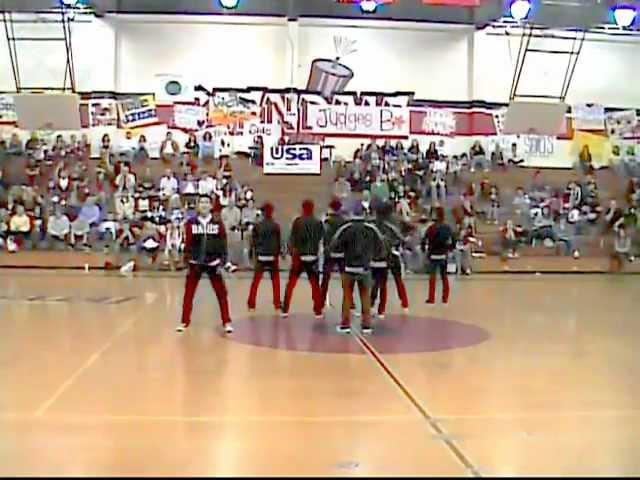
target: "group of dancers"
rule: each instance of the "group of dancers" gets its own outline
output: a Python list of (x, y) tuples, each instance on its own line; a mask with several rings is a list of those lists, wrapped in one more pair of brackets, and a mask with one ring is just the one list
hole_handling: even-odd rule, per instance
[[(327, 299), (330, 279), (336, 269), (341, 275), (343, 291), (341, 323), (337, 327), (337, 332), (347, 334), (351, 332), (351, 317), (353, 313), (361, 314), (361, 330), (363, 334), (372, 334), (371, 307), (378, 300), (377, 317), (384, 318), (387, 301), (387, 282), (389, 274), (393, 277), (404, 313), (408, 311), (409, 300), (403, 278), (402, 248), (406, 248), (404, 228), (394, 217), (391, 204), (380, 203), (375, 210), (375, 219), (367, 218), (361, 202), (355, 202), (348, 215), (342, 215), (343, 205), (335, 198), (329, 205), (329, 213), (323, 221), (316, 217), (314, 203), (306, 199), (302, 204), (302, 213), (293, 221), (287, 247), (291, 256), (291, 267), (283, 301), (280, 292), (279, 263), (282, 256), (281, 228), (274, 218), (274, 206), (268, 202), (262, 206), (263, 218), (253, 229), (251, 247), (255, 261), (254, 273), (247, 304), (250, 312), (255, 310), (258, 288), (265, 272), (269, 272), (273, 289), (273, 305), (277, 313), (288, 318), (294, 289), (300, 276), (305, 273), (311, 285), (313, 308), (316, 318), (322, 318)], [(202, 275), (206, 273), (217, 296), (224, 330), (227, 335), (233, 332), (224, 273), (228, 269), (226, 232), (220, 216), (220, 207), (213, 204), (211, 197), (204, 195), (198, 199), (196, 216), (187, 221), (185, 229), (185, 262), (188, 266), (181, 321), (176, 330), (183, 333), (190, 325), (195, 293)], [(442, 302), (449, 303), (449, 284), (447, 276), (447, 258), (455, 244), (452, 230), (445, 222), (444, 210), (439, 207), (434, 209), (435, 215), (420, 244), (429, 262), (429, 290), (427, 304), (435, 304), (436, 274), (440, 274), (443, 283)], [(354, 288), (359, 292), (361, 311), (355, 313)], [(318, 267), (323, 256), (322, 270)]]

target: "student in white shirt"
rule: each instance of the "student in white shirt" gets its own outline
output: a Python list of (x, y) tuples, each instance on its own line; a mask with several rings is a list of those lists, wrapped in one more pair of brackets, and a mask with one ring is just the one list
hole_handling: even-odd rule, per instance
[(47, 239), (49, 244), (49, 248), (55, 248), (60, 245), (66, 245), (71, 228), (70, 219), (62, 211), (61, 206), (56, 206), (54, 215), (49, 218), (47, 225)]
[(119, 152), (121, 156), (125, 157), (128, 161), (132, 162), (136, 151), (138, 146), (137, 141), (133, 137), (132, 131), (128, 130), (125, 135), (125, 138), (121, 139), (119, 145)]
[(198, 194), (207, 196), (211, 197), (214, 193), (216, 186), (216, 181), (211, 174), (207, 173), (204, 177), (199, 180), (198, 185)]
[(171, 169), (167, 169), (164, 176), (160, 178), (159, 190), (160, 188), (159, 194), (161, 199), (164, 200), (168, 199), (177, 194), (178, 190), (178, 181)]

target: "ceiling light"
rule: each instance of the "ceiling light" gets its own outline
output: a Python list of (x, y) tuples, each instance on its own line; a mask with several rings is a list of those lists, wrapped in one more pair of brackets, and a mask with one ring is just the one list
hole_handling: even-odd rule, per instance
[(362, 0), (360, 3), (360, 7), (363, 12), (366, 13), (373, 13), (377, 10), (378, 2), (375, 0)]
[(531, 4), (529, 0), (515, 0), (510, 7), (510, 11), (511, 15), (515, 20), (520, 21), (526, 19), (531, 9)]
[(237, 7), (239, 3), (239, 0), (219, 0), (220, 4), (223, 8), (230, 9), (238, 8)]
[(620, 6), (614, 8), (613, 12), (615, 21), (617, 25), (623, 28), (628, 28), (633, 24), (636, 17), (637, 13), (635, 8), (631, 6)]

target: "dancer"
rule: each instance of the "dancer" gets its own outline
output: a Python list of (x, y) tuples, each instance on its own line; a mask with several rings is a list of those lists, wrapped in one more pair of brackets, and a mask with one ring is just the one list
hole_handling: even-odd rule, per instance
[(336, 232), (346, 221), (340, 213), (342, 205), (339, 199), (335, 198), (329, 205), (329, 211), (327, 217), (324, 222), (324, 232), (323, 241), (324, 257), (322, 274), (321, 293), (322, 306), (328, 306), (328, 292), (331, 276), (336, 266), (341, 275), (344, 270), (344, 256), (343, 252), (330, 252), (330, 243)]
[(393, 207), (388, 203), (383, 203), (377, 208), (375, 225), (382, 234), (385, 242), (385, 254), (384, 258), (377, 258), (371, 263), (373, 280), (373, 285), (371, 293), (371, 304), (374, 305), (379, 291), (380, 297), (378, 308), (378, 318), (382, 319), (385, 315), (387, 299), (387, 283), (389, 271), (391, 272), (395, 282), (398, 295), (404, 312), (408, 312), (409, 304), (407, 292), (402, 276), (402, 249), (405, 240), (400, 230), (393, 222), (392, 218)]
[(353, 303), (353, 289), (357, 283), (362, 309), (361, 329), (363, 334), (371, 334), (373, 330), (370, 321), (370, 310), (371, 262), (373, 258), (381, 258), (384, 254), (384, 240), (383, 236), (376, 226), (365, 221), (364, 209), (361, 203), (356, 202), (351, 220), (340, 228), (332, 240), (330, 246), (331, 251), (344, 252), (345, 268), (342, 275), (343, 295), (341, 324), (337, 328), (338, 333), (351, 333), (351, 307)]
[(318, 254), (324, 231), (322, 222), (314, 216), (314, 203), (310, 200), (305, 200), (302, 204), (302, 215), (296, 218), (292, 225), (289, 242), (289, 248), (292, 258), (290, 273), (285, 293), (284, 306), (282, 313), (283, 318), (288, 316), (292, 297), (298, 279), (302, 272), (306, 273), (312, 289), (313, 308), (317, 319), (322, 317), (322, 303), (318, 269)]
[(436, 281), (436, 274), (439, 270), (443, 283), (443, 291), (442, 302), (447, 305), (449, 298), (449, 283), (447, 273), (447, 260), (449, 252), (453, 249), (454, 243), (452, 231), (450, 227), (444, 222), (445, 218), (444, 210), (441, 206), (435, 209), (436, 215), (436, 222), (428, 228), (422, 241), (422, 249), (426, 252), (429, 263), (428, 270), (430, 275), (429, 280), (429, 296), (426, 303), (431, 304), (435, 304)]
[(251, 238), (251, 249), (254, 255), (255, 259), (254, 275), (250, 290), (248, 301), (248, 308), (250, 312), (255, 311), (256, 305), (256, 298), (259, 285), (265, 270), (269, 271), (272, 283), (273, 293), (273, 304), (277, 313), (281, 310), (280, 293), (279, 262), (279, 257), (281, 250), (281, 230), (279, 224), (273, 220), (274, 206), (270, 203), (265, 203), (262, 208), (264, 215), (263, 220), (256, 224), (253, 230)]
[(187, 222), (185, 228), (185, 263), (189, 263), (184, 296), (181, 322), (175, 330), (182, 333), (190, 324), (194, 298), (198, 284), (203, 273), (208, 275), (218, 300), (225, 333), (231, 334), (233, 330), (229, 313), (228, 296), (222, 272), (230, 264), (226, 264), (227, 254), (227, 240), (224, 225), (218, 215), (212, 215), (212, 199), (205, 195), (199, 197), (198, 204), (198, 215)]

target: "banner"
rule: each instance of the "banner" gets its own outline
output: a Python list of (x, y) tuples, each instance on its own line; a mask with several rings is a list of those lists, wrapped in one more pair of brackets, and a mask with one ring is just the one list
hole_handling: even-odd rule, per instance
[(9, 95), (0, 95), (0, 122), (5, 123), (12, 123), (17, 122), (17, 117), (15, 109), (15, 105), (13, 97)]
[(270, 148), (265, 147), (263, 172), (266, 174), (298, 174), (319, 175), (321, 172), (321, 149), (320, 145), (314, 144), (300, 144), (298, 145), (290, 145), (274, 146)]
[(126, 98), (117, 101), (120, 123), (121, 127), (126, 129), (131, 128), (136, 128), (153, 124), (158, 123), (158, 119), (155, 101), (153, 95), (145, 95), (143, 96)]
[(574, 126), (576, 130), (595, 131), (601, 131), (605, 129), (605, 110), (603, 105), (595, 104), (575, 104), (572, 108), (572, 114), (574, 122)]
[(418, 110), (411, 110), (412, 125), (419, 125), (417, 131), (412, 130), (412, 134), (443, 135), (447, 136), (456, 134), (456, 119), (455, 115), (452, 111), (445, 109), (431, 108), (427, 108), (422, 111)]
[(627, 135), (629, 136), (633, 135), (636, 126), (638, 122), (637, 119), (637, 112), (634, 110), (626, 110), (628, 111), (613, 112), (606, 114), (606, 120), (607, 130), (610, 137), (614, 137), (619, 138)]
[(117, 127), (117, 105), (115, 99), (90, 99), (87, 103), (88, 107), (89, 123), (90, 127)]
[(173, 127), (176, 128), (189, 131), (195, 131), (200, 130), (206, 126), (207, 122), (207, 110), (204, 106), (181, 104), (176, 103), (173, 107)]
[(368, 136), (407, 137), (409, 133), (410, 121), (408, 108), (377, 106), (329, 105), (320, 105), (308, 104), (306, 110), (306, 123), (302, 126), (301, 131), (320, 135), (341, 136)]

